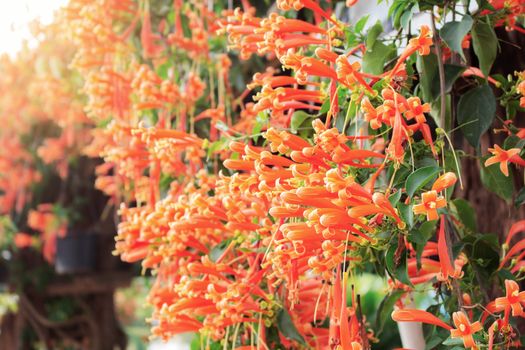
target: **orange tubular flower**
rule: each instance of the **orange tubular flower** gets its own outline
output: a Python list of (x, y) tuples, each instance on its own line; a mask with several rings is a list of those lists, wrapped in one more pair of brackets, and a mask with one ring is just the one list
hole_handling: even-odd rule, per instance
[(146, 4), (146, 8), (143, 15), (143, 20), (141, 32), (141, 41), (143, 49), (143, 56), (146, 58), (151, 58), (155, 57), (159, 54), (162, 49), (162, 47), (155, 44), (155, 41), (159, 40), (160, 36), (152, 33), (150, 14), (149, 7), (149, 0)]
[(512, 316), (525, 316), (523, 310), (523, 306), (525, 303), (525, 291), (519, 292), (519, 285), (515, 281), (511, 280), (505, 280), (506, 293), (506, 297), (500, 297), (495, 299), (495, 307), (494, 311), (498, 312), (501, 311), (505, 311), (505, 323), (508, 323), (508, 315), (511, 309), (512, 311)]
[(337, 76), (338, 80), (348, 87), (353, 88), (360, 86), (366, 89), (370, 94), (374, 95), (375, 92), (364, 79), (363, 75), (360, 72), (361, 66), (359, 62), (350, 63), (345, 55), (341, 55), (336, 59), (337, 67)]
[(429, 113), (431, 108), (429, 103), (421, 104), (419, 97), (410, 97), (407, 101), (408, 109), (405, 113), (407, 120), (415, 119), (418, 124), (425, 123), (426, 119), (424, 113)]
[(487, 167), (493, 164), (500, 163), (500, 170), (505, 176), (509, 176), (508, 163), (509, 161), (515, 163), (519, 164), (523, 166), (525, 165), (525, 161), (519, 157), (520, 149), (514, 148), (507, 150), (502, 149), (499, 145), (495, 145), (494, 148), (487, 149), (494, 155), (487, 159), (484, 164), (486, 168)]
[(469, 67), (464, 71), (462, 75), (465, 77), (472, 76), (476, 76), (482, 78), (482, 79), (486, 79), (491, 83), (497, 87), (499, 87), (501, 84), (493, 78), (489, 76), (488, 78), (483, 74), (479, 68), (473, 67)]
[(399, 67), (403, 64), (406, 59), (416, 52), (417, 52), (421, 55), (428, 55), (430, 52), (430, 47), (433, 42), (433, 34), (429, 27), (423, 24), (420, 29), (420, 35), (416, 38), (410, 39), (409, 44), (401, 55), (397, 62), (395, 66), (388, 75), (388, 78), (390, 78), (398, 71)]
[(433, 38), (433, 34), (429, 27), (424, 24), (420, 29), (420, 35), (416, 38), (410, 39), (407, 49), (414, 52), (417, 51), (421, 55), (428, 55), (430, 52), (430, 47), (433, 43), (432, 38)]
[(34, 237), (26, 233), (16, 233), (14, 239), (14, 243), (16, 247), (21, 249), (24, 248), (32, 246), (34, 241)]
[(451, 259), (449, 253), (449, 248), (446, 240), (445, 231), (445, 226), (446, 224), (444, 215), (441, 215), (440, 225), (438, 233), (438, 254), (440, 262), (440, 274), (437, 279), (446, 281), (450, 276), (455, 278), (461, 276), (461, 269), (456, 273), (455, 269), (451, 262)]
[(312, 0), (277, 0), (276, 2), (278, 8), (285, 11), (293, 9), (297, 11), (305, 7), (311, 10), (315, 13), (321, 16), (330, 21), (336, 25), (339, 25), (331, 17), (331, 16), (318, 5), (318, 3)]
[(335, 71), (327, 65), (316, 59), (311, 57), (307, 57), (299, 55), (290, 50), (279, 59), (285, 68), (289, 68), (295, 71), (295, 77), (299, 84), (306, 84), (308, 76), (329, 77), (327, 78), (336, 79), (337, 75)]
[(436, 190), (432, 190), (422, 194), (422, 202), (414, 206), (413, 210), (415, 214), (426, 214), (428, 221), (437, 220), (438, 218), (438, 214), (437, 209), (442, 208), (446, 206), (446, 201), (443, 196), (439, 196)]
[(429, 312), (415, 309), (403, 309), (401, 310), (395, 310), (392, 314), (392, 319), (397, 322), (420, 322), (435, 325), (451, 331), (451, 338), (462, 338), (465, 347), (477, 349), (477, 346), (473, 338), (473, 334), (482, 330), (482, 324), (478, 321), (471, 324), (466, 314), (462, 311), (453, 313), (453, 320), (456, 330)]
[(465, 348), (470, 348), (477, 349), (477, 346), (473, 338), (473, 334), (478, 332), (483, 329), (482, 324), (478, 321), (471, 324), (467, 316), (463, 311), (453, 313), (453, 321), (456, 328), (451, 330), (451, 338), (462, 338)]
[(370, 123), (370, 127), (375, 130), (375, 129), (379, 129), (382, 125), (382, 119), (380, 114), (377, 109), (373, 106), (368, 98), (369, 97), (364, 97), (361, 102), (361, 110), (364, 114), (365, 120)]
[(456, 183), (457, 179), (457, 176), (452, 172), (447, 172), (439, 177), (434, 183), (431, 190), (435, 191), (440, 192), (452, 186)]
[(510, 243), (512, 239), (517, 233), (525, 231), (525, 220), (521, 220), (513, 224), (509, 230), (505, 243), (508, 249)]
[(394, 321), (399, 322), (420, 322), (435, 325), (448, 330), (452, 332), (452, 327), (446, 323), (441, 320), (437, 317), (430, 313), (422, 310), (414, 309), (403, 309), (399, 310), (394, 310), (391, 316)]

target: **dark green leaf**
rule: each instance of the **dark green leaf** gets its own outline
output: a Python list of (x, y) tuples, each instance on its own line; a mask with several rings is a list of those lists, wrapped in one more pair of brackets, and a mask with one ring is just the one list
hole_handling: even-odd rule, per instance
[(411, 205), (406, 205), (403, 203), (399, 203), (398, 206), (399, 212), (400, 210), (400, 215), (403, 221), (407, 224), (408, 228), (410, 228), (414, 225), (414, 221), (413, 206)]
[(433, 236), (436, 231), (437, 220), (433, 220), (431, 221), (426, 221), (421, 224), (418, 229), (419, 233), (421, 234), (422, 240), (416, 242), (421, 243), (425, 243)]
[(476, 1), (478, 4), (479, 10), (483, 10), (486, 9), (493, 11), (495, 11), (495, 9), (492, 5), (488, 0), (476, 0)]
[[(419, 86), (421, 91), (424, 102), (430, 102), (434, 101), (440, 97), (440, 92), (439, 71), (437, 62), (437, 58), (433, 53), (425, 56), (418, 56), (416, 62), (416, 67), (420, 75), (420, 82)], [(444, 64), (445, 74), (445, 92), (449, 94), (455, 82), (461, 75), (466, 68), (462, 66), (450, 64)]]
[(477, 232), (477, 228), (476, 213), (468, 201), (463, 199), (459, 198), (453, 200), (452, 203), (455, 209), (457, 215), (461, 222), (469, 232), (473, 233)]
[(386, 268), (390, 275), (394, 280), (398, 280), (404, 284), (412, 287), (408, 274), (407, 267), (407, 253), (405, 248), (403, 246), (398, 252), (398, 240), (397, 236), (394, 236), (386, 252), (385, 257), (385, 262)]
[(518, 207), (524, 204), (525, 202), (525, 187), (523, 187), (518, 193), (518, 194), (515, 201), (515, 206)]
[(500, 197), (508, 202), (512, 199), (512, 197), (514, 190), (514, 185), (512, 180), (512, 176), (506, 177), (501, 171), (498, 164), (494, 164), (488, 167), (486, 167), (483, 165), (487, 157), (483, 157), (481, 161), (482, 166), (480, 170), (481, 174), (481, 180), (483, 185), (490, 191), (496, 194)]
[(418, 270), (421, 267), (420, 264), (422, 253), (429, 239), (435, 234), (437, 221), (433, 221), (427, 221), (423, 223), (416, 229), (411, 230), (409, 233), (408, 239), (414, 246), (416, 250), (416, 256)]
[(433, 99), (432, 94), (432, 87), (437, 80), (439, 83), (438, 72), (437, 59), (435, 54), (428, 54), (430, 55), (423, 56), (417, 55), (416, 66), (420, 76), (420, 82), (419, 87), (420, 87), (423, 99), (426, 102), (431, 102)]
[(395, 207), (399, 201), (399, 200), (401, 196), (402, 192), (403, 191), (399, 190), (389, 196), (388, 199), (390, 201), (391, 205)]
[(415, 194), (416, 191), (420, 189), (424, 186), (429, 182), (436, 178), (441, 168), (433, 166), (427, 166), (429, 167), (424, 167), (417, 170), (410, 175), (408, 177), (406, 181), (405, 186), (408, 196), (411, 197)]
[(480, 63), (480, 68), (484, 75), (488, 77), (493, 63), (497, 55), (498, 45), (498, 39), (493, 28), (490, 24), (480, 21), (475, 24), (472, 30), (472, 42), (474, 51)]
[(507, 269), (499, 269), (497, 275), (502, 279), (502, 283), (505, 280), (516, 280), (516, 276), (513, 274)]
[(292, 321), (291, 317), (286, 309), (281, 309), (277, 316), (277, 324), (278, 328), (282, 335), (288, 339), (297, 341), (301, 344), (306, 345), (304, 338), (300, 334)]
[[(519, 147), (517, 146), (516, 146), (521, 140), (518, 136), (514, 135), (509, 135), (505, 140), (503, 144), (503, 148), (507, 150), (509, 149)], [(521, 147), (523, 147), (522, 145)]]
[(473, 19), (469, 15), (465, 15), (460, 22), (456, 21), (449, 22), (444, 25), (440, 31), (440, 36), (445, 42), (451, 50), (458, 53), (465, 59), (463, 51), (462, 44), (463, 39), (468, 33), (471, 29), (473, 24)]
[[(445, 78), (445, 93), (449, 93), (451, 90), (455, 82), (461, 75), (465, 71), (466, 67), (450, 64), (444, 64)], [(440, 87), (438, 74), (439, 75), (438, 71), (436, 71), (436, 79), (432, 82), (431, 86), (430, 95), (431, 100), (433, 101), (437, 100), (440, 96)]]
[(477, 234), (475, 235), (470, 235), (463, 238), (463, 243), (465, 243), (464, 250), (467, 255), (469, 262), (471, 262), (475, 268), (486, 277), (490, 276), (494, 272), (498, 269), (500, 259), (499, 252), (500, 248), (498, 236), (494, 234)]
[(496, 108), (496, 99), (491, 88), (487, 85), (482, 85), (469, 91), (460, 98), (458, 105), (458, 122), (465, 137), (471, 145), (477, 149), (478, 148), (481, 136), (488, 130), (494, 119)]
[(425, 350), (430, 350), (439, 349), (439, 345), (446, 339), (450, 336), (450, 332), (446, 330), (440, 328), (433, 325), (424, 324), (423, 327), (424, 330), (428, 330), (428, 338), (426, 338), (426, 345)]
[(404, 292), (400, 290), (395, 290), (390, 293), (382, 300), (380, 304), (377, 312), (378, 316), (376, 320), (376, 329), (378, 335), (382, 333), (384, 326), (386, 322), (391, 316), (392, 311), (395, 304), (404, 294)]

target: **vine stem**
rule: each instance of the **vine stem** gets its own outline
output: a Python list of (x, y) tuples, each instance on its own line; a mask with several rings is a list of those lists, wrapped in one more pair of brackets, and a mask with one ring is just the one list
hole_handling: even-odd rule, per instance
[(437, 57), (438, 67), (440, 86), (440, 104), (441, 102), (440, 111), (440, 117), (441, 127), (446, 130), (445, 120), (446, 110), (446, 98), (445, 87), (446, 83), (445, 78), (444, 64), (442, 54), (441, 44), (441, 40), (436, 29), (435, 18), (434, 12), (432, 10), (431, 15), (431, 23), (433, 34), (433, 38)]
[[(433, 34), (433, 39), (436, 53), (437, 57), (438, 67), (440, 86), (440, 120), (441, 126), (445, 132), (443, 133), (446, 135), (446, 123), (445, 119), (446, 115), (446, 91), (445, 93), (446, 83), (445, 76), (444, 65), (441, 46), (441, 39), (439, 36), (436, 26), (435, 16), (433, 11), (431, 11), (431, 23)], [(457, 296), (457, 300), (460, 307), (463, 306), (462, 297), (462, 293), (458, 282), (455, 280), (451, 282), (451, 286)], [(454, 150), (451, 142), (452, 141), (446, 136), (450, 144), (453, 150), (454, 158), (457, 164)], [(449, 231), (445, 231), (447, 241), (448, 240), (449, 242), (451, 238), (448, 232)], [(452, 257), (451, 247), (449, 247), (449, 253)], [(442, 223), (446, 226), (446, 221)], [(460, 183), (462, 182), (460, 175)]]

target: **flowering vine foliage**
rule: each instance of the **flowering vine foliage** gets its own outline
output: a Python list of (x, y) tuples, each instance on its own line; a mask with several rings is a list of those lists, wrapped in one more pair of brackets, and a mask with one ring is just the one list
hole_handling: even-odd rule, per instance
[[(92, 128), (93, 122), (87, 118), (77, 91), (81, 85), (68, 67), (75, 51), (59, 22), (44, 26), (34, 23), (31, 29), (40, 39), (36, 49), (23, 48), (14, 58), (4, 54), (0, 58), (0, 92), (0, 118), (2, 125), (0, 132), (0, 228), (1, 235), (0, 248), (12, 251), (29, 247), (38, 248), (47, 262), (52, 263), (55, 258), (57, 237), (63, 236), (73, 216), (68, 214), (74, 203), (65, 197), (72, 175), (80, 168), (72, 163), (79, 162), (84, 148), (92, 142), (88, 130)], [(55, 192), (49, 195), (49, 188), (54, 188)]]
[[(525, 228), (525, 221), (517, 221), (499, 245), (498, 236), (478, 232), (474, 210), (460, 194), (466, 180), (461, 171), (462, 158), (478, 158), (484, 190), (495, 192), (511, 206), (522, 206), (525, 199), (522, 180), (518, 188), (513, 180), (525, 164), (525, 129), (517, 125), (525, 106), (525, 71), (504, 77), (492, 70), (501, 45), (495, 31), (524, 35), (524, 0), (433, 1), (389, 0), (391, 30), (364, 17), (354, 22), (344, 19), (360, 1), (277, 0), (274, 5), (256, 1), (71, 0), (58, 17), (75, 49), (71, 67), (83, 82), (81, 102), (90, 121), (90, 144), (83, 149), (88, 155), (104, 157), (105, 163), (97, 167), (97, 185), (120, 210), (115, 252), (126, 262), (139, 262), (156, 277), (147, 300), (153, 305), (152, 336), (167, 339), (182, 332), (198, 332), (197, 348), (272, 349), (367, 349), (380, 346), (393, 330), (384, 328), (386, 321), (423, 322), (433, 327), (423, 329), (428, 348), (504, 348), (521, 346), (520, 318), (524, 317), (525, 294), (520, 285), (525, 269), (525, 242), (517, 237)], [(355, 287), (363, 273), (374, 273), (389, 281), (380, 306), (367, 315)], [(50, 161), (54, 161), (61, 140), (49, 140), (38, 154)], [(7, 184), (1, 204), (16, 205), (18, 198)], [(481, 147), (484, 136), (498, 134), (502, 141), (489, 148)], [(431, 296), (426, 310), (414, 308), (413, 300), (420, 295)], [(18, 179), (22, 189), (35, 178), (33, 173)], [(416, 25), (428, 17), (428, 24)]]

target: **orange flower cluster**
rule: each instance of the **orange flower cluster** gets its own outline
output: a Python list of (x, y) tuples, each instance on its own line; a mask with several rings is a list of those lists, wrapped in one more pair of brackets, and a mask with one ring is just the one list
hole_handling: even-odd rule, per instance
[[(266, 16), (245, 0), (240, 8), (221, 9), (222, 2), (201, 1), (70, 0), (53, 25), (39, 29), (45, 33), (37, 51), (29, 50), (14, 60), (2, 56), (0, 84), (0, 214), (23, 213), (31, 199), (30, 187), (42, 177), (36, 169), (40, 162), (54, 166), (60, 178), (67, 179), (72, 156), (84, 154), (105, 159), (97, 168), (96, 187), (109, 195), (120, 213), (115, 251), (125, 262), (139, 262), (155, 276), (147, 301), (153, 306), (152, 335), (165, 339), (182, 332), (198, 332), (206, 349), (213, 342), (239, 349), (305, 348), (339, 350), (369, 349), (379, 331), (368, 322), (362, 301), (352, 285), (367, 270), (386, 275), (388, 294), (382, 307), (398, 308), (391, 317), (398, 322), (426, 322), (443, 328), (467, 348), (516, 345), (515, 318), (524, 316), (525, 294), (509, 275), (520, 280), (525, 270), (525, 241), (511, 242), (525, 228), (522, 221), (512, 226), (498, 262), (495, 241), (479, 234), (466, 203), (450, 198), (461, 171), (446, 124), (436, 128), (435, 103), (423, 94), (427, 70), (419, 68), (420, 62), (452, 63), (453, 47), (445, 48), (445, 26), (440, 39), (425, 25), (414, 36), (409, 25), (394, 38), (364, 35), (357, 25), (340, 22), (329, 3), (306, 0), (278, 0)], [(27, 226), (41, 234), (45, 259), (53, 261), (55, 238), (65, 232), (67, 223), (52, 204), (44, 204), (29, 212)], [(502, 174), (509, 176), (509, 163), (522, 166), (523, 131), (506, 122), (503, 129), (515, 137), (509, 147), (494, 146), (484, 166), (499, 164)], [(472, 15), (475, 24), (485, 26), (484, 15), (519, 32), (516, 16), (524, 13), (523, 0), (490, 1), (493, 7)], [(477, 67), (470, 67), (457, 76), (479, 77), (504, 90), (501, 101), (525, 99), (524, 73), (518, 75), (516, 87), (487, 76)], [(505, 289), (497, 298), (472, 285), (480, 269), (493, 267), (492, 275)], [(407, 307), (413, 295), (431, 287), (441, 307), (432, 313)], [(33, 237), (18, 231), (12, 241), (19, 247), (37, 245)], [(58, 62), (46, 45), (52, 40), (69, 43), (57, 52)], [(35, 145), (28, 138), (36, 130), (46, 135)], [(408, 85), (412, 74), (421, 81), (419, 88)], [(463, 48), (476, 38), (467, 33), (463, 39)], [(370, 56), (381, 62), (371, 69)], [(79, 76), (65, 78), (72, 68)], [(452, 77), (438, 71), (445, 83)], [(373, 56), (384, 50), (388, 57)], [(479, 249), (488, 255), (473, 256)], [(347, 0), (348, 8), (359, 1)]]
[(45, 259), (50, 263), (54, 261), (56, 250), (56, 241), (57, 237), (62, 237), (65, 235), (67, 227), (67, 222), (65, 218), (58, 215), (54, 211), (53, 204), (40, 204), (36, 210), (31, 210), (28, 215), (28, 227), (35, 230), (41, 234), (41, 241), (43, 242), (42, 253)]
[[(320, 349), (365, 349), (376, 339), (354, 292), (347, 291), (350, 276), (379, 259), (388, 259), (389, 290), (408, 295), (416, 290), (415, 285), (436, 281), (437, 287), (452, 291), (471, 268), (466, 254), (452, 251), (451, 231), (457, 227), (456, 208), (444, 192), (455, 185), (457, 177), (445, 161), (444, 134), (432, 135), (429, 103), (394, 84), (406, 78), (414, 55), (430, 55), (434, 35), (425, 25), (381, 74), (370, 74), (353, 56), (365, 51), (365, 46), (344, 47), (347, 28), (317, 2), (308, 0), (276, 1), (279, 11), (260, 18), (247, 0), (241, 8), (213, 12), (208, 1), (173, 1), (168, 15), (151, 1), (72, 1), (62, 14), (77, 48), (73, 64), (83, 78), (87, 115), (98, 124), (86, 154), (103, 157), (106, 163), (98, 167), (97, 187), (112, 197), (120, 216), (115, 253), (128, 262), (142, 261), (143, 268), (154, 270), (155, 281), (147, 300), (154, 306), (152, 334), (165, 339), (182, 332), (199, 332), (208, 342), (219, 341), (246, 349), (301, 347)], [(454, 312), (454, 328), (419, 311), (402, 310), (393, 316), (398, 321), (426, 321), (446, 328), (467, 347), (477, 346), (472, 336), (484, 327), (463, 311)], [(423, 244), (412, 236), (426, 222), (441, 219), (435, 236)], [(407, 174), (416, 167), (416, 156), (436, 172), (413, 180)], [(282, 69), (271, 66), (255, 73), (246, 86), (239, 71), (253, 73), (255, 62), (280, 64)], [(519, 298), (499, 302), (494, 312), (517, 309)], [(301, 10), (313, 15), (313, 22), (289, 17), (284, 11)], [(293, 325), (293, 332), (279, 331), (278, 341), (269, 329), (284, 322)], [(500, 164), (515, 160), (516, 154), (497, 154)], [(406, 262), (406, 280), (395, 273)], [(397, 241), (396, 252), (387, 251)], [(404, 306), (404, 297), (396, 305)]]
[[(0, 215), (11, 218), (14, 225), (27, 232), (35, 231), (30, 234), (20, 232), (14, 236), (13, 242), (16, 247), (21, 248), (30, 246), (42, 249), (43, 256), (49, 263), (54, 261), (56, 236), (65, 233), (67, 223), (65, 218), (55, 215), (51, 203), (37, 205), (41, 199), (33, 194), (43, 179), (47, 180), (54, 173), (66, 182), (72, 160), (80, 157), (82, 148), (92, 140), (86, 130), (92, 127), (92, 122), (83, 111), (84, 107), (76, 92), (78, 88), (76, 81), (69, 79), (71, 75), (68, 66), (74, 53), (59, 22), (44, 26), (35, 25), (33, 29), (39, 40), (36, 48), (23, 50), (14, 57), (3, 55), (0, 59), (0, 66), (3, 73), (0, 79), (0, 118), (2, 125), (0, 135)], [(40, 238), (34, 234), (40, 234)]]

